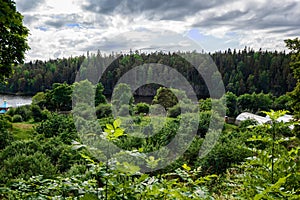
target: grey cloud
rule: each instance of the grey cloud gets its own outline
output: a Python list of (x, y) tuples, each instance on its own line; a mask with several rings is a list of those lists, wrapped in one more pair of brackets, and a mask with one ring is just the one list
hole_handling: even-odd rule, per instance
[(270, 30), (267, 32), (271, 34), (272, 33), (283, 33), (281, 34), (286, 33), (293, 32), (299, 32), (297, 30), (295, 31), (295, 28), (293, 27), (281, 27), (283, 28), (279, 28), (275, 30)]
[(18, 10), (22, 12), (30, 11), (36, 8), (41, 5), (41, 4), (45, 2), (45, 0), (16, 0), (16, 5)]
[(30, 24), (31, 24), (36, 21), (38, 21), (39, 17), (37, 15), (33, 15), (25, 14), (24, 17), (24, 24), (27, 24), (25, 25)]
[(253, 3), (248, 3), (248, 7), (246, 11), (234, 10), (224, 14), (220, 16), (208, 16), (204, 21), (197, 22), (192, 26), (197, 27), (213, 28), (224, 25), (232, 27), (232, 30), (263, 29), (278, 29), (278, 32), (283, 31), (290, 28), (295, 30), (295, 28), (300, 29), (300, 23), (298, 22), (300, 17), (300, 13), (296, 8), (299, 3), (295, 2), (286, 3), (281, 5), (272, 5), (272, 2), (268, 2), (268, 3), (259, 7)]
[[(91, 41), (89, 41), (89, 44), (79, 50), (82, 51), (95, 51), (99, 49), (100, 51), (113, 52), (111, 51), (119, 52), (123, 50), (127, 50), (131, 49), (135, 50), (140, 49), (138, 50), (165, 51), (175, 51), (184, 49), (185, 50), (193, 50), (199, 48), (198, 46), (194, 44), (191, 40), (185, 38), (180, 34), (175, 33), (171, 32), (166, 32), (162, 33), (156, 32), (156, 34), (151, 34), (155, 32), (148, 30), (150, 31), (145, 30), (145, 32), (141, 32), (133, 31), (123, 33), (114, 37), (108, 37)], [(148, 39), (142, 42), (140, 40), (136, 40), (136, 38), (144, 37)], [(128, 37), (130, 35), (133, 37)]]
[(45, 26), (46, 25), (57, 28), (62, 28), (60, 27), (64, 26), (65, 22), (61, 20), (60, 21), (56, 20), (55, 21), (53, 20), (49, 20), (45, 22)]
[(83, 44), (81, 43), (86, 43), (87, 41), (86, 39), (78, 38), (67, 39), (63, 38), (64, 39), (59, 39), (58, 41), (60, 45), (71, 47), (73, 48), (77, 46), (78, 45)]
[(90, 11), (100, 14), (104, 14), (109, 15), (118, 13), (119, 14), (128, 15), (133, 16), (142, 14), (146, 17), (153, 20), (183, 20), (186, 16), (191, 16), (198, 12), (215, 6), (220, 5), (226, 2), (225, 0), (215, 0), (207, 1), (191, 0), (187, 1), (177, 0), (167, 0), (163, 1), (159, 0), (150, 0), (146, 1), (134, 0), (104, 0), (100, 1), (96, 0), (87, 0), (88, 4), (83, 6), (83, 10)]
[(66, 24), (73, 23), (80, 23), (76, 21), (81, 19), (80, 18), (77, 14), (66, 14), (64, 15), (55, 15), (51, 16), (51, 19), (44, 22), (46, 24), (44, 25), (50, 26), (56, 28), (60, 28)]
[(86, 52), (87, 51), (96, 51), (98, 50), (106, 52), (116, 51), (120, 51), (122, 49), (128, 49), (129, 43), (128, 43), (124, 41), (108, 41), (106, 42), (96, 41), (92, 44), (90, 44), (80, 49), (80, 51)]
[(97, 16), (97, 19), (92, 19), (94, 20), (88, 21), (84, 20), (79, 14), (66, 14), (62, 15), (55, 15), (51, 16), (51, 19), (44, 22), (45, 24), (45, 25), (56, 28), (60, 28), (68, 24), (77, 24), (90, 27), (91, 26), (93, 26), (96, 22), (97, 26), (106, 27), (108, 26), (106, 20), (101, 16)]

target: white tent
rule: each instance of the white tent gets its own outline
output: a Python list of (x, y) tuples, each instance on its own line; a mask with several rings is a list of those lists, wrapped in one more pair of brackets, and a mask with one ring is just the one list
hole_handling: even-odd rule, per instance
[(264, 117), (257, 115), (247, 112), (244, 112), (237, 116), (235, 123), (238, 125), (243, 121), (248, 120), (254, 120), (259, 124), (269, 123), (272, 121), (266, 117)]
[[(286, 115), (279, 117), (276, 121), (280, 122), (284, 122), (285, 123), (293, 121), (294, 119), (292, 115), (287, 115), (286, 113)], [(294, 128), (294, 125), (290, 125), (289, 128), (292, 129)], [(266, 118), (270, 119), (269, 115), (268, 117), (267, 115)]]

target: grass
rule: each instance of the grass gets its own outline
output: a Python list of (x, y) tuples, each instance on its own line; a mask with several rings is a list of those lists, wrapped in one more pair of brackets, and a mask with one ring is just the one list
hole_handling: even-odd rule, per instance
[(22, 140), (31, 139), (33, 136), (34, 128), (33, 130), (34, 125), (33, 124), (23, 123), (12, 123), (12, 133), (15, 139), (18, 140)]

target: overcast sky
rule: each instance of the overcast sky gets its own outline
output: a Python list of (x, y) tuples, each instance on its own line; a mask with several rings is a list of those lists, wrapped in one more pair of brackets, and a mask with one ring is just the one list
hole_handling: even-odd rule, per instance
[(82, 55), (87, 51), (94, 52), (98, 49), (102, 52), (127, 52), (131, 49), (145, 51), (178, 51), (193, 50), (211, 52), (232, 48), (242, 49), (246, 46), (256, 49), (279, 50), (285, 50), (283, 39), (298, 37), (300, 33), (300, 0), (213, 0), (207, 1), (197, 0), (81, 0), (16, 0), (17, 9), (24, 15), (24, 23), (30, 30), (29, 43), (31, 50), (27, 53), (26, 60), (44, 59)]

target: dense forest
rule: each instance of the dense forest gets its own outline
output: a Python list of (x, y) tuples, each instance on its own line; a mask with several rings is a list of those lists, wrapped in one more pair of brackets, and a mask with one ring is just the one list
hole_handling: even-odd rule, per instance
[[(124, 73), (137, 66), (147, 63), (157, 63), (169, 66), (177, 70), (186, 77), (193, 87), (196, 93), (200, 97), (208, 97), (209, 95), (204, 81), (190, 64), (180, 56), (180, 53), (169, 53), (157, 52), (148, 54), (136, 52), (127, 55), (102, 55), (99, 50), (96, 55), (88, 53), (84, 56), (74, 57), (44, 61), (39, 61), (31, 62), (21, 65), (15, 66), (13, 76), (7, 80), (6, 84), (0, 84), (0, 93), (26, 94), (33, 95), (38, 92), (47, 90), (52, 88), (53, 83), (61, 83), (65, 82), (69, 84), (74, 83), (76, 76), (80, 73), (102, 74), (100, 81), (103, 85), (105, 89), (104, 94), (110, 96), (116, 83)], [(210, 54), (213, 60), (217, 66), (222, 76), (226, 91), (232, 92), (238, 96), (247, 93), (271, 93), (276, 96), (280, 96), (290, 91), (294, 88), (296, 82), (292, 74), (289, 65), (290, 61), (290, 54), (282, 52), (255, 51), (246, 47), (244, 50), (228, 50), (224, 52), (217, 52)], [(154, 96), (158, 86), (153, 86), (143, 90), (137, 91), (136, 95), (145, 96)], [(102, 72), (105, 59), (109, 66)], [(151, 70), (144, 76), (155, 76)], [(112, 62), (107, 62), (108, 59)]]

